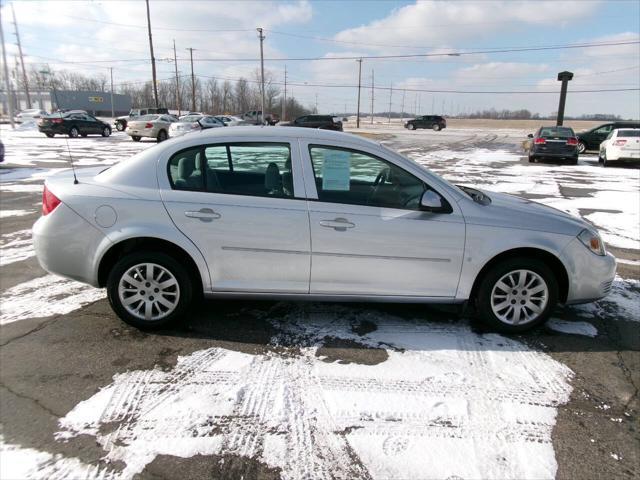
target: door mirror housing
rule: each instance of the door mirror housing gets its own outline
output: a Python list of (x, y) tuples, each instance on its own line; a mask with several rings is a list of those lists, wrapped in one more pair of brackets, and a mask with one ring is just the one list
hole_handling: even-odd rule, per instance
[(437, 193), (432, 190), (426, 190), (422, 195), (420, 202), (420, 206), (422, 211), (428, 211), (434, 213), (450, 213), (453, 211), (451, 207), (447, 201)]

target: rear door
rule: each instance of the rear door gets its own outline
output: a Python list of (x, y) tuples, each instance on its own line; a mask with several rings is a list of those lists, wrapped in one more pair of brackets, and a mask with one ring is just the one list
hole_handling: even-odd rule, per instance
[(214, 291), (253, 292), (308, 293), (310, 270), (310, 238), (308, 214), (300, 167), (297, 143), (260, 141), (202, 145), (176, 152), (169, 160), (167, 170), (158, 171), (165, 205), (175, 225), (196, 244), (205, 257), (210, 271)]

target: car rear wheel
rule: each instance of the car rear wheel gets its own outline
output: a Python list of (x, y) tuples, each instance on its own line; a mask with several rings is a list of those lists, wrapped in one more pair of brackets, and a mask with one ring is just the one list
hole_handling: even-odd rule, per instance
[(603, 167), (607, 167), (607, 162), (606, 151), (605, 151), (603, 156), (602, 159), (602, 163)]
[(80, 133), (77, 127), (72, 127), (69, 131), (69, 137), (73, 138), (77, 138), (80, 134)]
[(434, 131), (438, 131), (442, 129), (441, 128), (439, 124), (434, 124), (432, 127), (432, 128)]
[(124, 131), (126, 127), (126, 125), (122, 122), (117, 122), (116, 125), (116, 129), (119, 131)]
[(141, 138), (140, 136), (133, 136), (131, 137), (133, 141), (138, 142), (142, 139)]
[(111, 133), (111, 129), (108, 127), (104, 127), (102, 131), (102, 136), (105, 137), (109, 137)]
[(514, 258), (498, 263), (484, 277), (478, 291), (477, 300), (478, 312), (481, 318), (490, 326), (501, 332), (508, 333), (518, 333), (528, 330), (545, 322), (549, 317), (558, 300), (558, 283), (551, 269), (542, 261), (531, 258)]
[(167, 132), (164, 130), (160, 130), (157, 137), (157, 142), (159, 143), (165, 141), (167, 138)]
[(89, 135), (86, 133), (81, 133), (81, 137), (83, 138), (85, 138)]
[(189, 307), (193, 294), (193, 282), (186, 270), (180, 263), (170, 256), (159, 252), (139, 252), (130, 254), (120, 259), (111, 270), (107, 280), (107, 289), (109, 301), (114, 311), (125, 322), (140, 329), (153, 329), (165, 326), (179, 319)]
[(44, 134), (49, 138), (53, 138), (54, 136), (54, 134), (50, 133), (48, 133)]
[(579, 142), (577, 148), (579, 154), (581, 154), (585, 152), (586, 150), (586, 146), (584, 142), (580, 141)]

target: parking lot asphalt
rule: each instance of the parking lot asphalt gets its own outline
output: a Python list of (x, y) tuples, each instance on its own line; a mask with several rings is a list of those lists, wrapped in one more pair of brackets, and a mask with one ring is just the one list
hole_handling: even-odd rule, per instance
[[(8, 157), (0, 172), (0, 478), (465, 478), (638, 478), (640, 474), (639, 388), (640, 384), (640, 254), (635, 220), (640, 196), (637, 169), (602, 169), (593, 155), (582, 156), (579, 166), (528, 164), (520, 149), (523, 132), (466, 130), (435, 132), (370, 129), (368, 134), (454, 181), (517, 194), (581, 215), (601, 228), (609, 249), (622, 260), (612, 297), (589, 306), (559, 307), (548, 326), (527, 334), (508, 337), (488, 332), (474, 322), (449, 309), (424, 306), (277, 302), (207, 301), (194, 305), (186, 323), (160, 332), (141, 332), (122, 323), (111, 310), (103, 292), (49, 275), (40, 268), (31, 248), (29, 230), (39, 215), (42, 177), (64, 166), (65, 140), (47, 139), (28, 132), (14, 137), (2, 132)], [(108, 139), (77, 139), (70, 143), (73, 156), (81, 165), (110, 164), (153, 144), (135, 144), (119, 133)]]

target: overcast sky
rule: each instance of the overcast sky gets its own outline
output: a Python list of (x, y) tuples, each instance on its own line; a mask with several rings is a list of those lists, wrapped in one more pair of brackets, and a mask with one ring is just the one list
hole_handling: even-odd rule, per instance
[[(376, 87), (393, 87), (392, 110), (400, 110), (404, 96), (405, 111), (413, 112), (419, 103), (419, 113), (452, 113), (492, 107), (514, 109), (525, 108), (545, 115), (557, 109), (559, 84), (555, 75), (564, 69), (574, 72), (566, 107), (567, 116), (588, 113), (612, 113), (634, 118), (640, 118), (640, 91), (571, 94), (571, 90), (625, 89), (640, 88), (640, 4), (637, 0), (577, 1), (436, 1), (412, 2), (390, 1), (293, 1), (202, 1), (198, 2), (150, 0), (158, 78), (163, 79), (173, 76), (173, 39), (177, 46), (180, 74), (190, 74), (187, 47), (194, 47), (195, 74), (233, 79), (252, 75), (259, 63), (252, 60), (260, 56), (256, 27), (265, 28), (265, 67), (282, 80), (286, 63), (290, 85), (288, 91), (309, 106), (317, 100), (320, 112), (355, 111), (357, 89), (313, 86), (319, 84), (357, 85), (359, 64), (354, 60), (296, 61), (292, 58), (474, 52), (480, 50), (592, 43), (637, 42), (632, 44), (602, 47), (401, 59), (364, 59), (362, 66), (362, 85), (371, 86), (371, 73), (374, 69)], [(101, 1), (46, 2), (14, 1), (26, 62), (84, 72), (106, 72), (113, 65), (115, 82), (149, 80), (151, 73), (144, 1)], [(431, 93), (410, 91), (419, 90), (554, 92), (550, 94)], [(2, 18), (6, 43), (14, 43), (10, 7), (3, 1)], [(375, 111), (388, 110), (390, 90), (375, 90)], [(362, 92), (362, 110), (370, 110), (370, 88)], [(16, 46), (8, 45), (9, 62), (12, 66)], [(223, 62), (205, 59), (233, 59)]]

